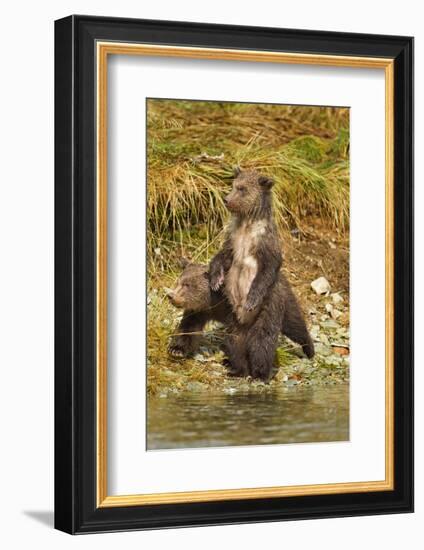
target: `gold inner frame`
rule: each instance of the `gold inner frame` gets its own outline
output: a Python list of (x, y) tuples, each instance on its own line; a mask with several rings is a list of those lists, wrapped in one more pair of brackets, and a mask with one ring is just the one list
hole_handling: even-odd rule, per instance
[[(110, 507), (261, 498), (350, 493), (394, 490), (394, 418), (393, 414), (394, 376), (393, 366), (394, 356), (394, 150), (393, 126), (394, 114), (394, 60), (389, 58), (356, 57), (225, 49), (169, 46), (98, 41), (96, 45), (97, 65), (97, 267), (97, 491), (97, 507)], [(108, 496), (107, 489), (107, 63), (109, 55), (134, 55), (265, 62), (324, 66), (385, 69), (385, 224), (385, 282), (386, 286), (385, 339), (385, 480), (340, 483), (199, 491)]]

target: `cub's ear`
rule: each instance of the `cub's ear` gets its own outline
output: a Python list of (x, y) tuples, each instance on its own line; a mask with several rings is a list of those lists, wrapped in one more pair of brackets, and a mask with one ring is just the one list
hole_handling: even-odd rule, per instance
[(183, 256), (179, 261), (179, 264), (182, 269), (184, 269), (191, 263), (190, 260)]
[(258, 182), (262, 189), (263, 188), (265, 190), (270, 190), (274, 184), (274, 181), (266, 176), (260, 176)]
[(238, 165), (233, 168), (233, 177), (235, 178), (240, 175), (242, 170), (241, 169), (239, 165)]

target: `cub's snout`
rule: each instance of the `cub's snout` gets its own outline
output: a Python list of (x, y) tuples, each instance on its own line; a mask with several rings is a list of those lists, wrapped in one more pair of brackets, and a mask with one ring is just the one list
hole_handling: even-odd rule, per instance
[(186, 265), (182, 273), (176, 282), (174, 289), (165, 288), (165, 292), (168, 298), (175, 307), (193, 311), (201, 311), (206, 309), (210, 306), (211, 298), (211, 292), (209, 284), (208, 267), (202, 264), (195, 264), (191, 263)]
[(185, 305), (183, 297), (182, 297), (180, 292), (178, 292), (178, 288), (175, 289), (165, 288), (165, 293), (167, 297), (174, 306), (178, 308), (182, 308)]

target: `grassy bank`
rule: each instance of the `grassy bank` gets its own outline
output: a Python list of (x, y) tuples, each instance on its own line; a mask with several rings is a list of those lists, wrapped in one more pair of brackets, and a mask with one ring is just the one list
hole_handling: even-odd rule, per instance
[[(179, 271), (178, 260), (183, 255), (206, 263), (220, 246), (223, 227), (229, 218), (222, 200), (231, 183), (234, 166), (256, 169), (274, 178), (274, 199), (275, 215), (284, 244), (286, 272), (307, 314), (309, 326), (315, 327), (316, 342), (327, 347), (324, 355), (319, 353), (312, 363), (293, 355), (290, 343), (282, 342), (278, 352), (281, 368), (273, 384), (331, 383), (348, 379), (347, 358), (332, 350), (338, 342), (348, 347), (348, 333), (337, 334), (337, 330), (346, 331), (348, 326), (348, 240), (349, 218), (349, 115), (348, 109), (158, 100), (148, 100), (148, 208), (147, 212), (149, 291), (148, 334), (148, 387), (150, 393), (219, 387), (223, 388), (249, 382), (228, 379), (222, 366), (219, 348), (220, 331), (211, 326), (199, 353), (194, 358), (186, 360), (171, 359), (166, 352), (168, 339), (178, 320), (178, 312), (164, 299), (163, 286), (172, 286)], [(310, 281), (321, 274), (328, 278), (334, 291), (344, 294), (344, 304), (339, 306), (341, 315), (337, 320), (331, 319), (328, 309), (331, 297), (319, 298), (310, 291)], [(338, 325), (331, 329), (320, 324), (331, 320)]]

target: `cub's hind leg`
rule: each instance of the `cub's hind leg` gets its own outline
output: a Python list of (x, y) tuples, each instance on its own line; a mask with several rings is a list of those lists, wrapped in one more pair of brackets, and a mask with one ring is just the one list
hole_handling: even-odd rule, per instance
[(233, 329), (227, 336), (224, 343), (224, 351), (227, 357), (228, 374), (231, 376), (235, 376), (244, 377), (249, 375), (246, 345), (245, 341), (246, 337), (244, 329), (236, 330), (238, 329)]
[(278, 343), (278, 339), (281, 329), (283, 314), (283, 308), (273, 303), (271, 298), (268, 303), (262, 308), (254, 322), (250, 327), (246, 339), (246, 346), (248, 359), (249, 371), (252, 377), (261, 379), (265, 382), (269, 382), (275, 373), (275, 362), (276, 350)]

